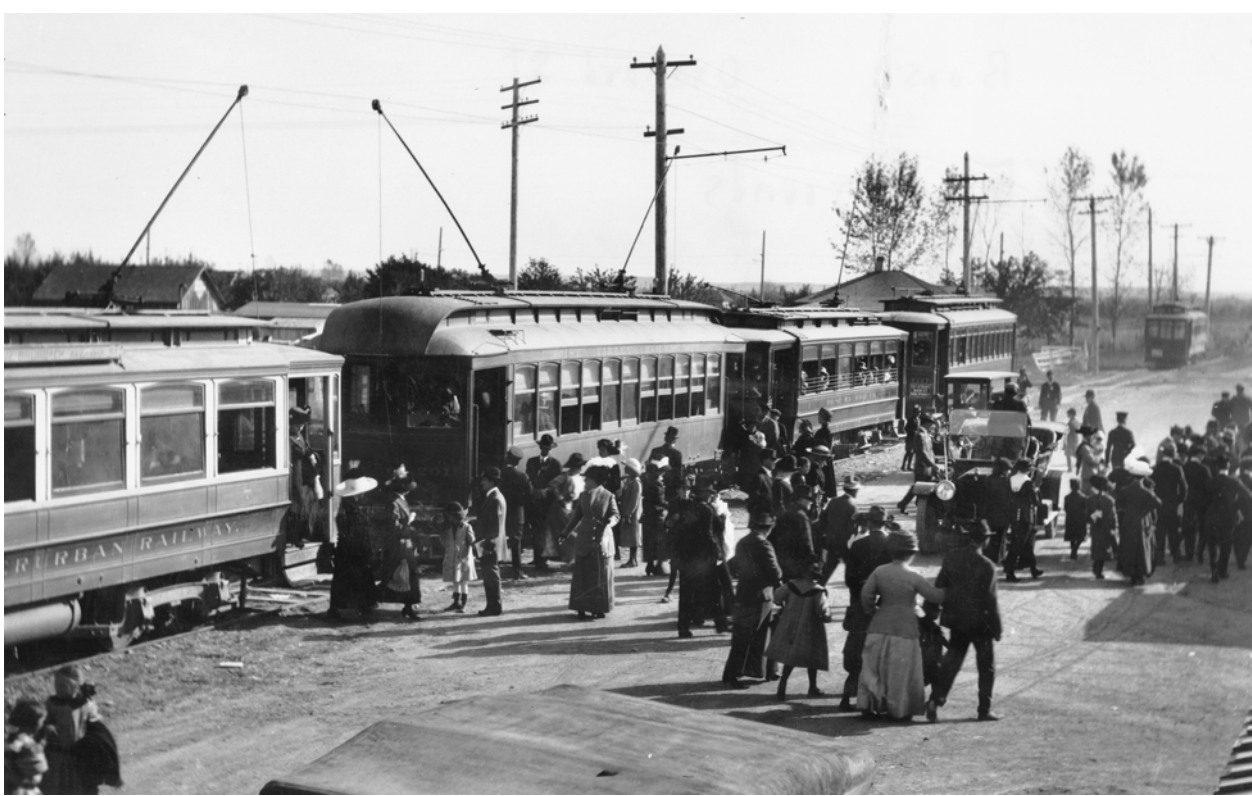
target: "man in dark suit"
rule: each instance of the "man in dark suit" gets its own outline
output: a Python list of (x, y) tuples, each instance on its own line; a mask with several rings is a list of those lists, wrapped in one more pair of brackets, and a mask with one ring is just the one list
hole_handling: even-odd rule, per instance
[(1103, 432), (1104, 430), (1100, 408), (1095, 399), (1096, 395), (1095, 390), (1089, 389), (1085, 392), (1086, 406), (1083, 413), (1082, 421), (1082, 425), (1090, 427), (1097, 431)]
[(537, 571), (545, 571), (549, 569), (543, 554), (545, 536), (543, 527), (548, 513), (549, 500), (542, 495), (551, 480), (561, 473), (562, 468), (559, 460), (550, 455), (551, 450), (557, 446), (551, 434), (543, 434), (538, 442), (540, 454), (529, 459), (526, 465), (526, 474), (532, 491), (529, 511), (527, 515), (531, 538), (534, 549), (534, 566)]
[(475, 534), (477, 542), (482, 544), (480, 563), (487, 607), (478, 612), (480, 616), (497, 616), (502, 614), (501, 583), (499, 564), (500, 557), (507, 549), (506, 516), (507, 512), (506, 501), (499, 488), (502, 478), (500, 470), (494, 467), (485, 468), (479, 479), (483, 497), (477, 509)]
[(1105, 463), (1112, 469), (1123, 468), (1126, 456), (1135, 448), (1135, 438), (1133, 432), (1125, 425), (1129, 413), (1125, 411), (1116, 412), (1117, 425), (1108, 433), (1105, 457)]
[(764, 652), (768, 638), (772, 601), (772, 591), (782, 583), (782, 573), (769, 537), (774, 524), (774, 519), (766, 504), (758, 502), (751, 509), (748, 534), (741, 539), (736, 546), (733, 561), (738, 577), (732, 626), (731, 648), (722, 676), (722, 683), (735, 690), (747, 687), (739, 677), (765, 678), (767, 674)]
[(1167, 545), (1175, 564), (1182, 559), (1180, 524), (1182, 506), (1187, 496), (1187, 486), (1182, 466), (1176, 460), (1176, 447), (1171, 439), (1159, 449), (1157, 463), (1152, 471), (1151, 478), (1156, 496), (1161, 499), (1162, 505), (1158, 513), (1156, 528), (1156, 565), (1164, 564)]
[(502, 473), (501, 491), (506, 503), (506, 530), (513, 568), (513, 579), (528, 579), (521, 569), (521, 552), (524, 532), (526, 527), (526, 507), (531, 497), (530, 479), (520, 466), (523, 458), (521, 450), (516, 447), (510, 447), (506, 455), (506, 466)]
[[(913, 475), (915, 484), (920, 481), (926, 482), (935, 480), (937, 463), (934, 452), (932, 435), (935, 428), (935, 419), (929, 415), (923, 413), (919, 418), (919, 426), (914, 441)], [(909, 503), (914, 499), (914, 489), (912, 485), (907, 493), (897, 506), (901, 514), (906, 514)]]
[(807, 484), (795, 488), (782, 513), (778, 518), (772, 536), (772, 541), (783, 575), (783, 580), (789, 580), (800, 577), (808, 571), (815, 552), (813, 541), (811, 523), (808, 513), (811, 506), (812, 494)]
[(887, 547), (888, 538), (885, 514), (880, 506), (872, 506), (867, 513), (866, 520), (869, 532), (850, 544), (845, 576), (845, 584), (849, 591), (849, 603), (842, 625), (847, 634), (843, 650), (843, 668), (847, 674), (839, 707), (839, 711), (851, 711), (858, 688), (863, 650), (870, 618), (864, 609), (860, 600), (862, 587), (876, 568), (892, 562), (893, 558)]
[(948, 553), (945, 557), (935, 583), (936, 587), (946, 590), (940, 623), (950, 630), (949, 645), (926, 707), (927, 720), (937, 721), (937, 710), (944, 705), (970, 645), (974, 645), (978, 674), (978, 720), (983, 721), (996, 721), (1001, 717), (990, 709), (995, 676), (994, 642), (1001, 640), (1002, 627), (996, 591), (995, 565), (981, 553), (988, 531), (985, 523), (976, 520), (965, 528), (967, 544)]
[(667, 459), (670, 465), (667, 482), (667, 500), (673, 500), (676, 495), (676, 485), (684, 480), (683, 454), (675, 447), (675, 443), (679, 436), (679, 431), (677, 427), (669, 426), (665, 432), (663, 444), (653, 449), (649, 455), (649, 459), (663, 458)]
[(851, 540), (855, 535), (859, 514), (856, 498), (859, 492), (860, 484), (853, 475), (846, 475), (843, 481), (843, 493), (828, 504), (823, 515), (823, 539), (826, 556), (821, 577), (822, 584), (827, 583), (841, 560), (845, 560), (848, 555), (848, 547)]
[(1190, 562), (1197, 559), (1203, 561), (1204, 550), (1202, 545), (1204, 524), (1203, 519), (1209, 497), (1208, 493), (1211, 476), (1210, 470), (1203, 462), (1205, 451), (1202, 445), (1193, 445), (1188, 452), (1188, 459), (1183, 465), (1183, 469), (1187, 490), (1183, 506), (1182, 531), (1182, 549), (1183, 559)]
[[(1003, 393), (997, 400), (991, 408), (998, 411), (1011, 411), (1027, 413), (1027, 407), (1025, 403), (1018, 395), (1020, 389), (1017, 384), (1013, 383), (1007, 384)], [(1027, 419), (1029, 422), (1029, 415)]]
[(1039, 405), (1040, 411), (1040, 419), (1046, 421), (1055, 421), (1059, 407), (1062, 401), (1061, 386), (1053, 380), (1053, 373), (1050, 369), (1046, 374), (1047, 379), (1040, 387)]
[(1229, 577), (1228, 568), (1235, 536), (1235, 528), (1241, 518), (1252, 517), (1252, 491), (1236, 477), (1226, 472), (1229, 464), (1227, 457), (1220, 456), (1215, 459), (1209, 491), (1209, 503), (1205, 513), (1205, 534), (1211, 571), (1211, 583), (1216, 584)]

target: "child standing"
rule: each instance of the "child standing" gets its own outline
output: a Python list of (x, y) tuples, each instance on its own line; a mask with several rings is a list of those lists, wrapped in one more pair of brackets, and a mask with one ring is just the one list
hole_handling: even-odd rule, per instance
[(452, 604), (443, 610), (464, 613), (468, 596), (468, 583), (476, 577), (473, 553), (473, 546), (475, 542), (474, 532), (466, 519), (468, 512), (460, 503), (452, 502), (445, 511), (447, 529), (444, 536), (444, 556), (442, 570), (442, 578), (444, 582), (453, 584)]
[(1069, 491), (1064, 500), (1065, 522), (1064, 540), (1069, 543), (1071, 551), (1070, 560), (1077, 560), (1079, 547), (1087, 538), (1089, 519), (1087, 505), (1087, 497), (1080, 490), (1081, 481), (1077, 478), (1071, 478), (1069, 482)]
[(777, 696), (780, 701), (786, 700), (786, 689), (789, 676), (796, 667), (806, 668), (809, 681), (808, 696), (821, 696), (825, 693), (817, 687), (817, 670), (830, 670), (825, 624), (831, 620), (826, 592), (819, 581), (822, 565), (821, 557), (814, 557), (805, 574), (789, 581), (775, 591), (774, 603), (782, 608), (777, 624), (766, 651), (766, 657), (783, 665)]

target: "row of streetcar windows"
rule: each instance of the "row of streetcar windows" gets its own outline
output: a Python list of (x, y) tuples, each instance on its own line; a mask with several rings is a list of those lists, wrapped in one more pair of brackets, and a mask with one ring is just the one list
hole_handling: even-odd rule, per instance
[[(126, 390), (118, 388), (92, 388), (51, 393), (47, 418), (49, 469), (53, 497), (124, 489), (129, 480), (127, 456), (128, 425), (136, 421), (127, 414)], [(138, 389), (139, 485), (147, 486), (207, 476), (207, 460), (214, 442), (206, 433), (205, 384), (157, 384)], [(216, 384), (216, 472), (223, 474), (276, 467), (275, 383), (267, 379), (227, 381)], [(15, 393), (5, 395), (5, 503), (36, 498), (36, 418), (34, 395)]]
[(820, 393), (871, 385), (893, 383), (898, 379), (897, 366), (898, 342), (880, 340), (803, 346), (801, 370), (800, 394)]
[(716, 413), (720, 411), (721, 387), (721, 357), (716, 354), (667, 355), (556, 362), (517, 366), (514, 371), (512, 418), (514, 439), (524, 439), (544, 434), (565, 435)]
[(949, 362), (951, 366), (970, 364), (1011, 357), (1013, 353), (1013, 331), (1011, 326), (997, 327), (954, 329), (950, 331)]
[[(1176, 340), (1183, 341), (1187, 339), (1190, 322), (1182, 319), (1148, 319), (1146, 323), (1146, 338), (1154, 340)], [(1194, 321), (1195, 333), (1199, 335), (1207, 333), (1207, 318), (1198, 318)]]

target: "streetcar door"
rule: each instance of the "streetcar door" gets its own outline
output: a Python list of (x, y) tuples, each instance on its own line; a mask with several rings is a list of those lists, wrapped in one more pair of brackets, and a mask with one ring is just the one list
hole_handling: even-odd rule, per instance
[(507, 423), (507, 376), (505, 367), (500, 367), (473, 372), (473, 400), (475, 447), (475, 474), (490, 466), (503, 468), (508, 436)]
[(317, 454), (318, 471), (323, 491), (329, 498), (322, 501), (315, 523), (315, 540), (320, 541), (332, 541), (336, 538), (332, 519), (337, 509), (336, 500), (331, 494), (334, 486), (338, 482), (341, 463), (338, 394), (339, 373), (330, 373), (299, 377), (289, 379), (289, 406), (307, 406), (310, 410), (310, 419), (307, 429), (307, 440), (312, 450)]

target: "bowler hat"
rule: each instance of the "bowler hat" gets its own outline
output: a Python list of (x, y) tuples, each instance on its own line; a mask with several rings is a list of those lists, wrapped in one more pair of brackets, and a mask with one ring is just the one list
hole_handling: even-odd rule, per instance
[(879, 505), (873, 505), (867, 510), (866, 517), (869, 522), (881, 523), (886, 521), (886, 514), (884, 509)]
[(761, 512), (755, 512), (750, 515), (749, 524), (750, 528), (758, 529), (765, 528), (772, 528), (775, 522), (774, 515), (766, 510)]
[(546, 447), (549, 448), (553, 448), (558, 446), (554, 439), (550, 434), (544, 434), (539, 438), (538, 445), (542, 448)]
[(501, 471), (496, 467), (487, 467), (481, 473), (480, 478), (495, 481), (497, 482), (501, 480)]
[(673, 439), (679, 437), (679, 432), (678, 428), (673, 426), (669, 426), (666, 431), (664, 435), (665, 439)]
[(793, 472), (796, 468), (796, 459), (791, 455), (786, 455), (779, 460), (776, 470), (782, 472)]
[(1083, 436), (1090, 436), (1096, 433), (1097, 429), (1095, 427), (1088, 425), (1084, 425), (1079, 428), (1078, 433)]
[(976, 544), (983, 541), (989, 536), (989, 531), (985, 520), (973, 520), (963, 524), (962, 529), (969, 542)]

